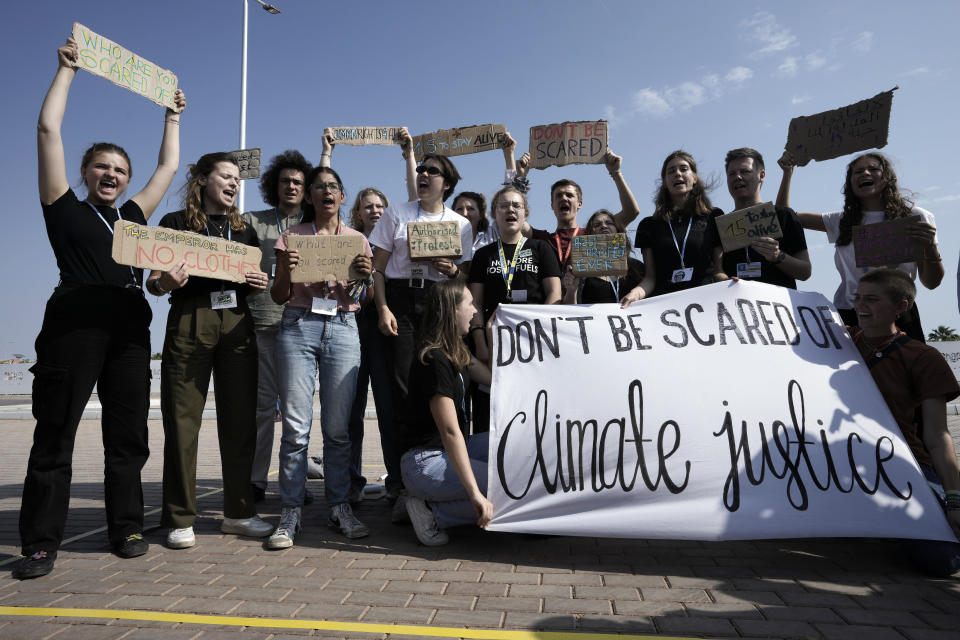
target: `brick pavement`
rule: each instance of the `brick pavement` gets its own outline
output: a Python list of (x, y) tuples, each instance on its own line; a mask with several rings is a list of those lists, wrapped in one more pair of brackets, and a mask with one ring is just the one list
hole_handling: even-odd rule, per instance
[[(174, 551), (162, 547), (163, 530), (148, 530), (151, 551), (141, 559), (121, 560), (109, 553), (103, 531), (72, 542), (63, 548), (52, 575), (22, 583), (9, 578), (9, 563), (0, 577), (0, 606), (86, 608), (350, 622), (378, 625), (395, 623), (441, 627), (724, 638), (852, 638), (928, 640), (960, 638), (960, 580), (930, 580), (916, 573), (899, 558), (894, 543), (877, 540), (785, 540), (714, 543), (687, 541), (601, 539), (490, 534), (468, 529), (453, 532), (451, 544), (436, 550), (420, 546), (409, 526), (391, 525), (384, 500), (365, 501), (356, 511), (374, 532), (366, 539), (351, 542), (327, 527), (321, 481), (310, 481), (318, 501), (306, 509), (306, 527), (291, 550), (266, 552), (261, 541), (220, 534), (221, 501), (215, 423), (206, 420), (202, 430), (198, 493), (213, 492), (201, 499), (196, 548)], [(82, 638), (260, 638), (274, 640), (312, 636), (354, 638), (389, 637), (380, 626), (373, 633), (245, 627), (165, 621), (0, 616), (0, 638)], [(33, 423), (25, 420), (0, 420), (4, 445), (0, 458), (0, 562), (17, 554), (17, 511)], [(68, 538), (103, 526), (101, 456), (98, 422), (84, 420), (78, 436)], [(148, 509), (159, 504), (162, 440), (160, 422), (150, 421), (152, 456), (143, 472)], [(380, 475), (375, 423), (367, 421), (368, 477)], [(280, 507), (275, 493), (261, 505), (261, 514), (275, 521)], [(951, 431), (960, 443), (960, 418), (950, 417)], [(158, 527), (159, 513), (147, 516), (148, 527)]]

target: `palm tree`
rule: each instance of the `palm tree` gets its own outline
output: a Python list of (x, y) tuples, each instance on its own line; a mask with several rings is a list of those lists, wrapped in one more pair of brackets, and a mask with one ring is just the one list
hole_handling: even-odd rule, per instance
[(958, 335), (954, 329), (946, 326), (941, 325), (929, 333), (927, 339), (930, 341), (960, 341), (960, 335)]

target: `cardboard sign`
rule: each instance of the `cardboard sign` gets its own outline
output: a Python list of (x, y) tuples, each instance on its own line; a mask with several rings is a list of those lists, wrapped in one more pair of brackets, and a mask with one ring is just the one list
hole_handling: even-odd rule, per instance
[(886, 266), (918, 261), (923, 258), (924, 246), (908, 237), (908, 229), (912, 224), (921, 220), (921, 216), (913, 215), (911, 216), (873, 224), (854, 226), (852, 230), (852, 240), (857, 267)]
[(447, 156), (456, 156), (482, 152), (500, 148), (506, 132), (505, 124), (484, 124), (444, 130), (413, 136), (413, 149), (418, 163), (427, 154)]
[(574, 274), (580, 277), (605, 276), (609, 275), (618, 276), (626, 275), (628, 267), (628, 254), (626, 235), (622, 233), (613, 234), (579, 235), (572, 238), (572, 246), (569, 262), (572, 266)]
[(72, 36), (79, 46), (78, 67), (136, 93), (162, 106), (174, 109), (174, 96), (178, 83), (177, 77), (173, 72), (163, 69), (144, 59), (118, 44), (92, 31), (79, 23), (73, 23)]
[(888, 129), (894, 89), (845, 107), (808, 116), (803, 116), (792, 119), (789, 126), (788, 138), (785, 148), (801, 167), (812, 159), (820, 161), (830, 159), (868, 149), (884, 147), (887, 143)]
[(299, 263), (291, 273), (291, 282), (321, 282), (344, 281), (360, 279), (360, 274), (350, 266), (357, 255), (364, 252), (363, 236), (352, 235), (288, 235), (288, 249), (296, 249), (299, 253)]
[(137, 224), (120, 219), (115, 222), (112, 256), (116, 263), (151, 270), (168, 271), (177, 266), (183, 259), (188, 275), (245, 283), (245, 274), (250, 270), (259, 271), (262, 254), (259, 248), (197, 233)]
[(530, 128), (529, 151), (531, 155), (531, 168), (542, 169), (551, 166), (562, 166), (570, 164), (595, 164), (602, 163), (607, 150), (608, 140), (608, 128), (606, 120), (582, 121), (536, 126)]
[(374, 145), (399, 145), (401, 141), (402, 127), (333, 127), (333, 133), (335, 144), (355, 146)]
[(456, 221), (435, 221), (407, 222), (408, 247), (411, 261), (441, 257), (459, 258), (463, 255), (459, 225)]
[(783, 234), (772, 202), (767, 202), (731, 212), (716, 218), (716, 222), (724, 252), (728, 252), (747, 246), (753, 241), (760, 237), (782, 238)]
[(494, 317), (492, 349), (493, 365), (487, 494), (495, 513), (488, 530), (559, 535), (710, 540), (827, 537), (911, 538), (956, 541), (945, 517), (869, 371), (835, 310), (822, 295), (760, 283), (727, 281), (649, 298), (627, 306), (500, 305)]
[(261, 162), (261, 148), (251, 148), (242, 150), (228, 152), (235, 160), (240, 170), (240, 179), (246, 179), (259, 178), (261, 174), (260, 172)]

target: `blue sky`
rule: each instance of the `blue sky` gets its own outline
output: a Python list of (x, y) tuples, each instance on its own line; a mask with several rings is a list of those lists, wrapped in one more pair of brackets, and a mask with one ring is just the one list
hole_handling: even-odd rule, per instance
[[(270, 16), (250, 0), (247, 146), (261, 146), (265, 159), (286, 148), (296, 148), (317, 163), (323, 127), (339, 125), (408, 126), (413, 133), (488, 122), (505, 124), (525, 151), (530, 126), (568, 120), (610, 119), (610, 148), (624, 157), (623, 171), (647, 216), (662, 158), (678, 147), (696, 156), (702, 176), (722, 176), (724, 153), (732, 147), (754, 146), (764, 154), (769, 169), (763, 195), (774, 200), (781, 175), (775, 161), (782, 151), (790, 119), (851, 103), (896, 86), (887, 152), (894, 161), (900, 180), (937, 219), (947, 276), (937, 291), (920, 290), (918, 303), (926, 330), (942, 324), (960, 329), (954, 280), (960, 248), (960, 178), (954, 167), (958, 96), (956, 32), (960, 10), (956, 2), (790, 3), (655, 3), (626, 1), (350, 2), (275, 0), (283, 14)], [(0, 360), (16, 353), (32, 354), (45, 303), (59, 276), (46, 236), (36, 190), (35, 121), (56, 67), (56, 51), (76, 20), (178, 75), (189, 102), (182, 126), (181, 169), (155, 217), (178, 208), (185, 166), (205, 152), (238, 148), (242, 0), (168, 0), (162, 3), (38, 0), (6, 6), (0, 32), (9, 52), (2, 72), (5, 95), (0, 107), (5, 152), (0, 159), (7, 224), (0, 240), (4, 318)], [(163, 114), (161, 107), (82, 71), (73, 83), (63, 129), (69, 175), (79, 183), (79, 156), (92, 141), (109, 140), (125, 146), (134, 162), (130, 196), (141, 188), (155, 166)], [(372, 184), (396, 199), (404, 199), (403, 164), (397, 147), (340, 147), (332, 162), (345, 181), (349, 204), (357, 190)], [(533, 172), (530, 197), (533, 225), (553, 228), (548, 185), (564, 176), (578, 181), (585, 191), (581, 223), (597, 208), (617, 208), (616, 191), (602, 166), (572, 166)], [(793, 205), (804, 211), (839, 210), (846, 157), (799, 168), (794, 178)], [(456, 158), (462, 188), (493, 194), (502, 178), (502, 154), (489, 152)], [(839, 281), (824, 234), (809, 232), (813, 277), (799, 287), (831, 296)], [(168, 304), (151, 296), (154, 351), (160, 351)], [(729, 212), (732, 202), (722, 181), (711, 195), (715, 204)], [(256, 183), (247, 181), (246, 209), (263, 208)]]

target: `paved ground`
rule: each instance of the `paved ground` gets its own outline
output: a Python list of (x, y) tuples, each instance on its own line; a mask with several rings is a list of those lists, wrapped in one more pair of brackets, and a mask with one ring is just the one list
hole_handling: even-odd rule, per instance
[[(569, 636), (594, 637), (615, 634), (697, 637), (848, 638), (931, 640), (960, 638), (960, 580), (932, 580), (917, 574), (898, 557), (895, 543), (876, 540), (794, 540), (718, 543), (525, 536), (456, 530), (449, 545), (435, 550), (418, 545), (410, 526), (390, 525), (389, 508), (383, 499), (364, 502), (356, 512), (374, 531), (367, 540), (349, 541), (327, 526), (322, 481), (309, 482), (319, 501), (306, 508), (306, 527), (293, 549), (268, 553), (259, 541), (219, 533), (221, 512), (220, 477), (214, 421), (203, 422), (198, 494), (202, 494), (197, 547), (179, 551), (164, 549), (159, 524), (162, 430), (159, 420), (150, 420), (151, 449), (155, 452), (144, 471), (150, 553), (139, 559), (121, 560), (109, 553), (103, 527), (102, 458), (98, 422), (85, 419), (77, 440), (68, 539), (51, 576), (21, 583), (6, 574), (18, 552), (17, 520), (22, 482), (33, 424), (26, 419), (0, 420), (0, 564), (0, 638), (113, 639), (245, 638), (282, 639), (306, 635), (357, 638), (452, 636), (552, 638)], [(367, 421), (368, 478), (380, 476), (375, 423)], [(275, 493), (261, 507), (261, 514), (275, 521), (280, 507)], [(112, 609), (99, 613), (3, 608)], [(951, 429), (960, 444), (960, 418), (951, 417)], [(140, 620), (115, 619), (131, 611), (145, 612)], [(280, 629), (292, 620), (313, 628)], [(9, 616), (14, 610), (31, 616)]]

